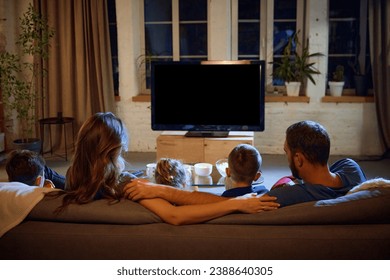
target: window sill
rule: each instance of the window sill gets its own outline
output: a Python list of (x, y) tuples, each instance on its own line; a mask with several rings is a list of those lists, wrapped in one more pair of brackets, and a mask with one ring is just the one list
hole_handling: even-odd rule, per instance
[(151, 101), (151, 97), (150, 94), (138, 94), (140, 95), (134, 96), (132, 97), (132, 101), (135, 102), (149, 102)]
[[(309, 97), (305, 96), (292, 96), (272, 95), (266, 95), (265, 98), (265, 102), (296, 102), (309, 103), (310, 99)], [(141, 94), (136, 96), (132, 97), (132, 101), (135, 102), (150, 102), (151, 98), (149, 94)]]
[(265, 97), (265, 102), (284, 102), (289, 103), (287, 102), (304, 103), (309, 103), (310, 101), (310, 97), (306, 96), (292, 96), (280, 95), (266, 94)]
[[(331, 103), (370, 103), (374, 102), (374, 96), (343, 96), (339, 97), (329, 96), (322, 97), (322, 102)], [(265, 102), (283, 102), (290, 103), (288, 102), (295, 103), (310, 103), (310, 97), (306, 96), (293, 96), (271, 95), (265, 95)], [(150, 102), (152, 97), (148, 94), (141, 94), (136, 96), (132, 97), (132, 102)]]
[(330, 96), (324, 96), (321, 101), (323, 102), (330, 103), (373, 103), (374, 101), (374, 96)]

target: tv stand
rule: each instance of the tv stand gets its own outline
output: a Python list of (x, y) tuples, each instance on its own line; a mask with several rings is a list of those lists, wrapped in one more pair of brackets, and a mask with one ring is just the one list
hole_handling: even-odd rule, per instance
[(218, 159), (227, 158), (231, 150), (237, 145), (243, 143), (254, 145), (254, 132), (229, 132), (226, 137), (186, 137), (186, 131), (165, 131), (157, 137), (157, 160), (163, 157), (174, 158), (179, 159), (186, 163), (208, 162), (214, 164)]
[(229, 131), (189, 131), (184, 135), (187, 137), (223, 137), (225, 138), (229, 136)]

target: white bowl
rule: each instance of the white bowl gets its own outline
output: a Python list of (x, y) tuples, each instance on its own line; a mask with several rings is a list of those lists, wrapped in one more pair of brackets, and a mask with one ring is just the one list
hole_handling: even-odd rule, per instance
[(198, 163), (194, 165), (194, 168), (196, 175), (201, 176), (209, 176), (212, 172), (213, 165), (209, 163)]
[(228, 160), (226, 159), (221, 159), (217, 161), (216, 164), (215, 164), (218, 171), (222, 177), (226, 177), (226, 169), (228, 166)]

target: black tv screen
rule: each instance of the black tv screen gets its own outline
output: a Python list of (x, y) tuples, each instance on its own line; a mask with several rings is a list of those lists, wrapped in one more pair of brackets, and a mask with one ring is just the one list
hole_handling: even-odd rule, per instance
[(252, 61), (242, 64), (231, 62), (215, 62), (209, 61), (205, 63), (197, 62), (171, 62), (156, 62), (152, 63), (151, 82), (151, 116), (152, 130), (165, 130), (188, 131), (187, 136), (225, 136), (231, 131), (264, 131), (264, 107), (265, 75), (265, 61)]

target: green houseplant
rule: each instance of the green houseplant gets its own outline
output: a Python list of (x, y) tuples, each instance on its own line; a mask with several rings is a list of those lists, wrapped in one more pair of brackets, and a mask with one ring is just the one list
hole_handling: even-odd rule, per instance
[(341, 96), (342, 94), (343, 89), (344, 85), (344, 66), (342, 65), (337, 65), (334, 72), (332, 74), (332, 79), (328, 82), (329, 86), (330, 94), (332, 96)]
[[(13, 132), (16, 138), (13, 143), (20, 143), (39, 142), (39, 139), (33, 137), (37, 121), (36, 110), (36, 103), (42, 97), (38, 88), (46, 71), (44, 64), (48, 58), (48, 51), (50, 39), (54, 36), (54, 30), (48, 26), (47, 19), (35, 11), (31, 3), (30, 3), (27, 10), (19, 19), (19, 24), (20, 32), (15, 42), (18, 52), (13, 53), (6, 51), (0, 52), (0, 83), (2, 91), (2, 98), (7, 120), (17, 119), (17, 123), (13, 123), (12, 128), (18, 127)], [(33, 149), (40, 149), (40, 143)]]
[[(303, 46), (301, 55), (297, 52), (297, 48), (301, 45), (298, 35), (299, 31), (294, 34), (294, 36), (290, 37), (286, 46), (283, 51), (283, 54), (280, 61), (275, 61), (271, 63), (274, 65), (273, 73), (273, 77), (281, 79), (285, 82), (287, 90), (287, 95), (299, 95), (299, 91), (300, 85), (304, 82), (306, 78), (310, 80), (315, 85), (315, 81), (312, 75), (319, 74), (321, 72), (314, 67), (315, 62), (310, 62), (310, 59), (314, 57), (323, 56), (323, 54), (318, 52), (314, 53), (309, 52), (308, 42)], [(289, 88), (291, 85), (298, 88), (292, 93), (290, 93)]]

